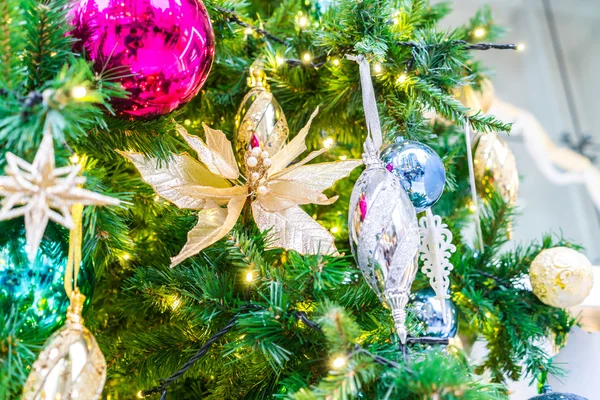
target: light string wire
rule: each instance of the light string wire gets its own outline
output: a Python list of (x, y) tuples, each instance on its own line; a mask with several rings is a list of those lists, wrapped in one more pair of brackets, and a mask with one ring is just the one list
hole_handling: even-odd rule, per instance
[[(139, 392), (139, 396), (143, 398), (154, 394), (161, 393), (160, 400), (165, 400), (168, 393), (168, 387), (187, 372), (194, 364), (207, 354), (213, 344), (220, 339), (235, 327), (243, 311), (250, 310), (264, 309), (265, 308), (252, 304), (248, 304), (240, 309), (228, 323), (210, 338), (204, 344), (197, 353), (192, 356), (180, 369), (167, 378), (161, 380), (159, 385)], [(346, 358), (350, 358), (357, 354), (364, 354), (372, 358), (374, 362), (382, 366), (394, 368), (404, 368), (408, 374), (412, 374), (411, 370), (397, 362), (372, 353), (362, 347), (358, 344), (355, 344), (352, 350), (346, 354)], [(319, 324), (309, 319), (305, 312), (299, 311), (291, 311), (290, 316), (302, 322), (315, 331), (322, 333), (323, 331)], [(444, 338), (423, 338), (408, 338), (407, 343), (428, 345), (433, 344), (447, 345), (450, 339)], [(403, 350), (406, 360), (405, 346)]]
[[(409, 47), (414, 49), (429, 48), (445, 45), (449, 43), (457, 47), (461, 47), (465, 50), (475, 50), (479, 51), (494, 50), (518, 50), (520, 45), (514, 44), (474, 43), (471, 43), (464, 40), (453, 40), (449, 42), (429, 44), (420, 44), (415, 42), (401, 41), (394, 43), (398, 46), (403, 47)], [(227, 22), (232, 22), (244, 28), (249, 29), (265, 37), (266, 39), (288, 47), (293, 46), (290, 42), (275, 35), (262, 28), (243, 21), (241, 17), (235, 11), (218, 6), (212, 6), (218, 11), (227, 15)], [(325, 54), (312, 58), (310, 62), (306, 62), (299, 59), (289, 58), (284, 59), (285, 63), (292, 67), (305, 65), (309, 65), (315, 68), (319, 68), (325, 64), (329, 58), (336, 57), (345, 57), (347, 53), (352, 50), (348, 48), (342, 50), (340, 54)]]

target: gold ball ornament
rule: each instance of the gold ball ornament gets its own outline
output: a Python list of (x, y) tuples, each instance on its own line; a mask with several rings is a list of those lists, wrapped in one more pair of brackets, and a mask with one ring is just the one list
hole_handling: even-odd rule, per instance
[(74, 400), (78, 399), (95, 400), (100, 399), (106, 376), (106, 365), (104, 357), (94, 337), (84, 325), (81, 313), (85, 297), (77, 290), (72, 294), (71, 303), (67, 312), (67, 323), (50, 337), (33, 365), (23, 390), (22, 400)]
[(581, 304), (590, 293), (593, 286), (593, 270), (590, 262), (582, 253), (566, 247), (557, 247), (544, 250), (531, 263), (529, 274), (533, 292), (543, 303), (558, 308), (568, 308)]
[(480, 134), (475, 138), (474, 145), (474, 171), (478, 193), (484, 199), (491, 198), (493, 190), (498, 192), (506, 203), (514, 205), (518, 197), (519, 181), (516, 159), (512, 151), (506, 142), (496, 133), (489, 133), (485, 134)]

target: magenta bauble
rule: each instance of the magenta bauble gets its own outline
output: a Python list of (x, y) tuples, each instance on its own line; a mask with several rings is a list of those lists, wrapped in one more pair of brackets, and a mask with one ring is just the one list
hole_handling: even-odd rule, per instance
[(111, 75), (119, 76), (118, 80), (129, 93), (129, 99), (113, 99), (113, 107), (120, 116), (148, 118), (169, 113), (195, 96), (208, 77), (214, 56), (214, 35), (209, 16), (202, 2), (198, 0), (81, 0), (75, 2), (71, 12), (74, 28), (71, 34), (79, 40), (75, 45), (75, 51), (83, 54), (93, 62), (97, 72), (110, 71)]

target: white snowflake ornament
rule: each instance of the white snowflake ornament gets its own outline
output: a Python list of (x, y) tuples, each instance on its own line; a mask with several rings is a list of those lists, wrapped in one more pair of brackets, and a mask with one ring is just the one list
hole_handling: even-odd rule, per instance
[(442, 314), (446, 323), (445, 299), (449, 298), (448, 292), (449, 284), (449, 275), (453, 267), (449, 260), (452, 254), (456, 251), (456, 247), (452, 243), (453, 236), (447, 225), (443, 223), (441, 217), (432, 213), (431, 209), (426, 209), (426, 216), (419, 218), (419, 231), (421, 239), (420, 252), (420, 259), (423, 263), (421, 271), (429, 278), (430, 284), (442, 306)]

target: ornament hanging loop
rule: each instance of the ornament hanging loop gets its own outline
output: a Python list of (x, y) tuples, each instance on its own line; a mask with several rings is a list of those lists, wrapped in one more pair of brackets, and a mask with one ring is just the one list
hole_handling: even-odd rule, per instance
[(381, 166), (381, 162), (379, 157), (381, 148), (383, 143), (383, 137), (381, 127), (371, 75), (371, 70), (368, 60), (362, 55), (353, 55), (347, 54), (346, 58), (359, 64), (360, 77), (361, 81), (363, 105), (368, 133), (364, 146), (363, 160), (367, 168), (374, 166)]
[(477, 243), (480, 251), (483, 252), (484, 248), (483, 236), (482, 232), (480, 216), (476, 187), (473, 159), (471, 135), (472, 130), (471, 129), (470, 122), (467, 120), (465, 124), (465, 137), (467, 152), (467, 157), (469, 172), (469, 177), (471, 190), (472, 202), (474, 208), (474, 212), (476, 221), (476, 227)]
[(82, 247), (82, 222), (83, 204), (76, 204), (72, 206), (72, 216), (74, 227), (70, 232), (68, 256), (64, 282), (65, 291), (70, 300), (72, 305), (77, 302), (77, 297), (82, 296), (77, 286), (79, 271), (82, 259), (81, 249)]

